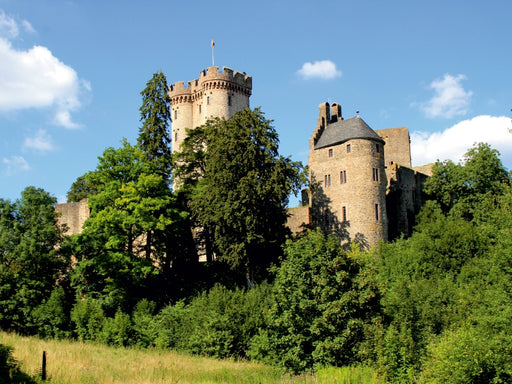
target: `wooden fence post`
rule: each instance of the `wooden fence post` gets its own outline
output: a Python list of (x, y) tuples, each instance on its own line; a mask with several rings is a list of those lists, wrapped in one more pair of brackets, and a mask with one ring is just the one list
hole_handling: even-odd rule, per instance
[(46, 351), (43, 351), (42, 359), (42, 363), (41, 378), (44, 382), (46, 379)]

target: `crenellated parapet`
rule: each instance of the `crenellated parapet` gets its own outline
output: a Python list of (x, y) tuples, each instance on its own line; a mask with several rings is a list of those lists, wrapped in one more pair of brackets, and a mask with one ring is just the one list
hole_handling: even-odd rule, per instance
[(201, 71), (199, 78), (188, 82), (186, 87), (183, 81), (176, 82), (169, 87), (169, 93), (171, 105), (182, 103), (189, 103), (201, 99), (206, 91), (215, 90), (221, 90), (234, 93), (241, 94), (248, 97), (252, 94), (252, 77), (224, 66), (221, 73), (218, 67), (214, 66)]

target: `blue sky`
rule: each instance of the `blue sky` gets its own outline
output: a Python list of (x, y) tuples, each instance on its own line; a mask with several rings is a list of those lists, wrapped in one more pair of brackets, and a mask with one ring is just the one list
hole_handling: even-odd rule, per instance
[(252, 108), (260, 106), (268, 119), (272, 119), (280, 137), (280, 153), (307, 164), (308, 139), (316, 124), (319, 103), (340, 102), (345, 118), (359, 114), (374, 129), (408, 126), (411, 136), (413, 166), (448, 158), (456, 160), (475, 142), (487, 142), (500, 151), (505, 165), (512, 168), (512, 114), (511, 39), (510, 24), (512, 1), (500, 1), (329, 1), (201, 1), (0, 0), (0, 197), (15, 200), (29, 184), (43, 188), (61, 201), (76, 178), (96, 167), (97, 159), (107, 146), (119, 147), (123, 136), (135, 144), (140, 126), (141, 91), (155, 72), (162, 71), (170, 83), (196, 79), (201, 70), (212, 65), (210, 41), (215, 40), (215, 65), (229, 67), (253, 77)]

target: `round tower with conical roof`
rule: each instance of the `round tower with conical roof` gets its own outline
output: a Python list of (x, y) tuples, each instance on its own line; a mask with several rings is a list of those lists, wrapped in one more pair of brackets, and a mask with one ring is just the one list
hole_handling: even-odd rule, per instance
[(319, 226), (329, 232), (334, 232), (344, 241), (356, 241), (370, 247), (382, 240), (387, 240), (386, 188), (387, 184), (384, 159), (384, 140), (371, 129), (359, 115), (348, 119), (342, 118), (341, 105), (324, 103), (319, 106), (320, 111), (317, 125), (310, 140), (309, 162), (311, 189), (311, 204), (314, 225)]
[(169, 87), (170, 104), (172, 117), (172, 150), (177, 152), (186, 136), (186, 129), (193, 129), (203, 124), (209, 119), (217, 117), (229, 119), (235, 113), (249, 107), (249, 100), (252, 90), (252, 78), (244, 73), (238, 72), (224, 66), (221, 73), (218, 67), (214, 66), (201, 71), (199, 78), (189, 82), (186, 87), (183, 81), (175, 83)]

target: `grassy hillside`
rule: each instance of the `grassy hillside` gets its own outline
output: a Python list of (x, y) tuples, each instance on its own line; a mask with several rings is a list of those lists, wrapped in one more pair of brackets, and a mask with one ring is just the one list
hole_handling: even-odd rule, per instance
[(172, 383), (186, 384), (191, 383), (314, 383), (318, 382), (315, 377), (306, 375), (299, 377), (282, 376), (281, 372), (275, 368), (255, 363), (213, 359), (182, 355), (172, 351), (146, 350), (106, 347), (108, 346), (65, 341), (45, 340), (23, 337), (11, 334), (0, 332), (0, 344), (10, 345), (14, 347), (14, 357), (21, 362), (23, 371), (33, 375), (40, 371), (43, 350), (47, 352), (47, 372), (52, 384), (102, 383), (106, 384), (123, 383), (127, 384)]

